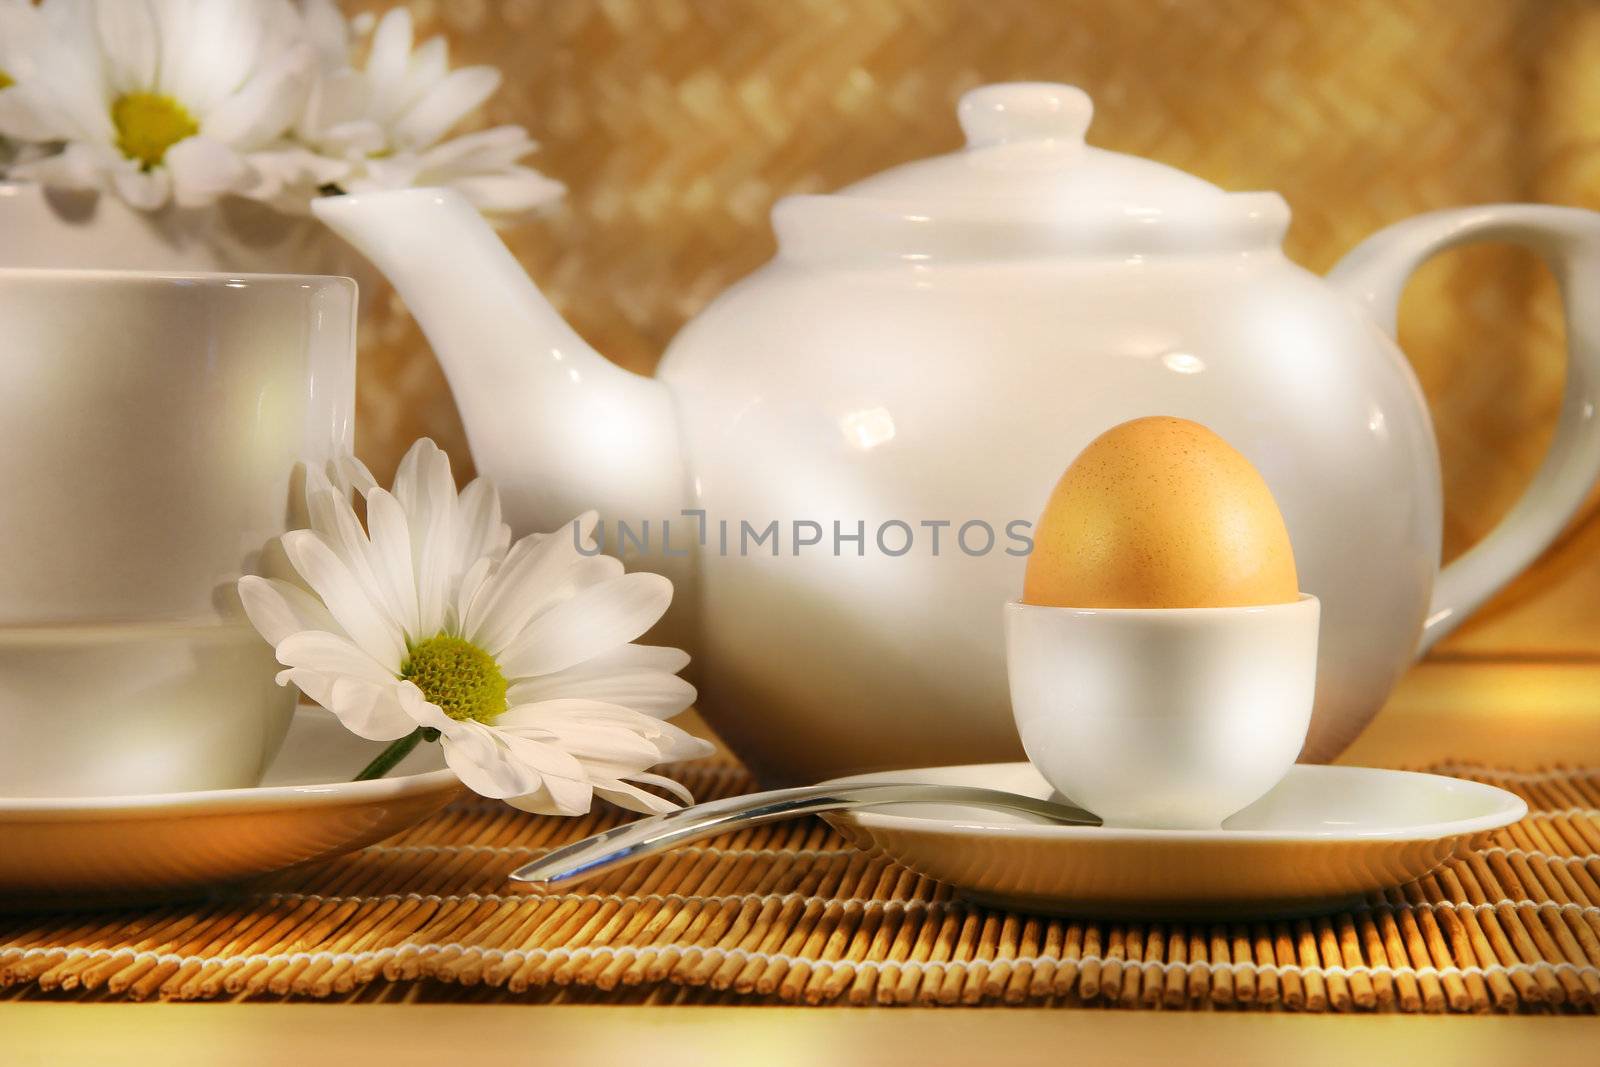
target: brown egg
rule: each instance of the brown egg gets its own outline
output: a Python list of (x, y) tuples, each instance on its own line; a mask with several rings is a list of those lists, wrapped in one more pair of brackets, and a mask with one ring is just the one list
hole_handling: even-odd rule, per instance
[(1026, 569), (1023, 600), (1032, 605), (1089, 608), (1178, 608), (1240, 606), (1287, 603), (1299, 597), (1298, 580), (1289, 536), (1275, 500), (1262, 477), (1244, 456), (1206, 426), (1176, 417), (1148, 417), (1120, 424), (1093, 440), (1063, 473), (1039, 519)]

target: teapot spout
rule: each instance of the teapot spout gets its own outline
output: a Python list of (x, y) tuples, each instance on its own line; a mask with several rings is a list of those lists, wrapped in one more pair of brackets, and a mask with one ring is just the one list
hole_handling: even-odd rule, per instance
[(475, 464), (501, 489), (507, 519), (518, 533), (552, 529), (592, 507), (606, 520), (631, 522), (675, 514), (682, 505), (683, 479), (674, 409), (664, 383), (623, 370), (599, 355), (570, 328), (541, 293), (496, 234), (464, 198), (450, 190), (421, 188), (327, 197), (313, 202), (315, 215), (367, 257), (390, 280), (419, 323), (441, 363), (463, 417)]

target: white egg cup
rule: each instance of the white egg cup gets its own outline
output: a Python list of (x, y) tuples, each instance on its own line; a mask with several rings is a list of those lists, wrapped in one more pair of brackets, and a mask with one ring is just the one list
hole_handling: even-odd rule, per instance
[(1007, 657), (1013, 712), (1027, 756), (1046, 780), (1066, 797), (1100, 816), (1108, 826), (1174, 829), (1216, 829), (1228, 817), (1263, 796), (1287, 774), (1304, 744), (1310, 722), (1315, 685), (1320, 604), (1314, 596), (1280, 605), (1181, 609), (1088, 609), (1045, 607), (1013, 602), (1006, 604)]

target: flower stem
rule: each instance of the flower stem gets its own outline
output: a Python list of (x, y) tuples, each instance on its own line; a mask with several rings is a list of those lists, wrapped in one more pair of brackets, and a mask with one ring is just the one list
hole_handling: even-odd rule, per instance
[(383, 778), (414, 749), (418, 743), (424, 740), (432, 741), (437, 739), (439, 731), (424, 727), (420, 727), (411, 733), (391, 743), (385, 749), (354, 777), (351, 781), (363, 781)]

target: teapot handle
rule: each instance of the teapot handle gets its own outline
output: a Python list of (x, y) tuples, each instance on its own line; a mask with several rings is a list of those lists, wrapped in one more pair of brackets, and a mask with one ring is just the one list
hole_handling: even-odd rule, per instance
[(1547, 455), (1527, 491), (1488, 536), (1440, 571), (1419, 644), (1419, 655), (1452, 630), (1549, 546), (1581, 505), (1600, 472), (1600, 276), (1600, 213), (1569, 207), (1511, 204), (1432, 212), (1403, 221), (1374, 234), (1347, 254), (1328, 276), (1330, 282), (1363, 303), (1391, 338), (1395, 337), (1399, 298), (1412, 273), (1431, 256), (1458, 245), (1484, 241), (1508, 241), (1536, 251), (1553, 271), (1562, 294), (1568, 348), (1565, 391), (1557, 428)]

